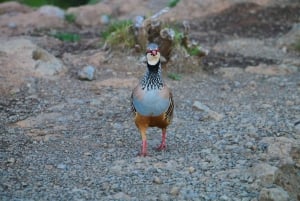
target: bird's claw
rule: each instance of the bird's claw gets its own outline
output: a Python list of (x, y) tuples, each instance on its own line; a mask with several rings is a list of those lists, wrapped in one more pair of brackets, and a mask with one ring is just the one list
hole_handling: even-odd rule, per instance
[(166, 144), (162, 144), (155, 149), (158, 151), (162, 151), (167, 149), (167, 148)]

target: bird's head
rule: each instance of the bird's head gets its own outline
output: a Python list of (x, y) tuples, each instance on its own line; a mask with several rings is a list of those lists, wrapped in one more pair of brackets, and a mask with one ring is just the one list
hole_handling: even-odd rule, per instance
[(146, 55), (148, 64), (152, 65), (156, 65), (159, 62), (160, 58), (160, 54), (159, 50), (158, 45), (154, 43), (150, 43), (147, 47)]

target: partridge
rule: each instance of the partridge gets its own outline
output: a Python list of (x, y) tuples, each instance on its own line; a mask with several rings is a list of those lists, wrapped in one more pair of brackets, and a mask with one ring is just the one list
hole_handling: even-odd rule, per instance
[(134, 88), (131, 96), (131, 100), (132, 110), (134, 114), (134, 121), (141, 135), (142, 139), (142, 146), (140, 156), (147, 156), (147, 139), (146, 132), (148, 127), (157, 127), (162, 129), (162, 138), (160, 146), (156, 150), (161, 151), (166, 149), (166, 130), (171, 121), (173, 116), (174, 104), (171, 91), (166, 85), (162, 79), (161, 70), (160, 54), (159, 50), (158, 45), (154, 43), (150, 43), (147, 47), (146, 55), (147, 61), (147, 70), (145, 74), (138, 85)]

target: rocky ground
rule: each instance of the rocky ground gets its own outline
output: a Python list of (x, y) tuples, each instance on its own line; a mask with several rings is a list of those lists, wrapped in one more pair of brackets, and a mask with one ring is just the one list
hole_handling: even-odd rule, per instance
[[(16, 3), (0, 4), (1, 45), (0, 50), (0, 160), (0, 200), (192, 200), (295, 201), (300, 199), (300, 58), (293, 45), (300, 36), (300, 4), (296, 1), (254, 1), (232, 0), (182, 1), (165, 16), (169, 21), (178, 22), (188, 18), (191, 25), (191, 38), (201, 43), (210, 53), (201, 60), (201, 66), (193, 66), (186, 69), (169, 66), (164, 74), (166, 83), (172, 88), (176, 105), (175, 118), (168, 130), (168, 149), (162, 153), (149, 149), (150, 157), (136, 157), (142, 143), (139, 134), (133, 123), (130, 113), (129, 98), (132, 90), (145, 70), (140, 54), (130, 51), (107, 51), (101, 48), (100, 32), (106, 25), (94, 15), (112, 14), (116, 17), (127, 18), (152, 9), (156, 11), (165, 6), (167, 1), (144, 1), (138, 5), (132, 0), (130, 4), (119, 4), (123, 1), (104, 1), (98, 5), (70, 9), (65, 12), (73, 12), (80, 16), (75, 23), (65, 22), (61, 17), (59, 9), (54, 12), (53, 8), (33, 9)], [(78, 32), (83, 40), (73, 43), (60, 41), (50, 36), (53, 30), (66, 30)], [(92, 81), (79, 80), (78, 73), (89, 65), (96, 69)], [(150, 149), (160, 144), (160, 130), (153, 128), (148, 133)], [(181, 80), (173, 80), (167, 76), (170, 71), (181, 76)], [(203, 12), (188, 12), (198, 10)]]

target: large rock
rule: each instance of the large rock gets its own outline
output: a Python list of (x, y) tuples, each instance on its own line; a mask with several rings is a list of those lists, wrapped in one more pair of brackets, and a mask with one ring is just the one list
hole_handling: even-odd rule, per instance
[[(299, 200), (300, 196), (300, 187), (299, 189), (300, 183), (300, 176), (299, 171), (300, 173), (300, 167), (297, 167), (297, 165), (284, 165), (277, 171), (276, 176), (274, 183), (279, 186), (283, 188), (285, 191), (289, 192), (291, 198), (293, 198), (293, 200)], [(297, 155), (299, 161), (300, 155), (300, 151), (299, 153), (300, 148), (297, 148), (298, 151)]]
[(51, 78), (56, 75), (64, 71), (65, 67), (60, 60), (56, 58), (45, 50), (39, 47), (27, 39), (21, 38), (0, 38), (0, 66), (1, 64), (0, 73), (1, 77), (0, 84), (0, 92), (7, 92), (16, 87), (16, 88), (20, 86), (28, 77), (38, 77)]
[(293, 28), (286, 34), (280, 37), (277, 41), (277, 46), (280, 48), (287, 48), (292, 50), (293, 48), (293, 46), (300, 37), (300, 23), (296, 23), (298, 24), (294, 24)]
[(272, 188), (263, 188), (260, 193), (258, 201), (290, 201), (290, 198), (288, 193), (281, 188), (279, 187), (274, 187)]
[[(299, 176), (300, 168), (300, 141), (295, 139), (291, 139), (284, 137), (276, 137), (278, 138), (271, 137), (267, 137), (262, 139), (262, 143), (266, 144), (268, 148), (266, 153), (261, 155), (263, 160), (272, 161), (277, 161), (276, 165), (278, 168), (270, 166), (269, 169), (267, 164), (267, 166), (255, 168), (254, 169), (258, 170), (253, 172), (263, 173), (263, 178), (267, 179), (262, 185), (268, 185), (276, 184), (282, 188), (268, 189), (262, 189), (259, 201), (260, 200), (296, 200), (300, 198), (300, 174)], [(287, 198), (287, 192), (289, 193)]]
[(266, 137), (261, 140), (261, 144), (262, 143), (266, 144), (268, 148), (266, 153), (262, 155), (262, 158), (269, 161), (277, 160), (279, 161), (278, 166), (293, 164), (298, 163), (295, 160), (296, 157), (292, 155), (292, 150), (294, 150), (294, 147), (300, 147), (300, 142), (299, 140), (295, 140), (284, 137), (275, 137), (277, 138), (271, 137)]
[(49, 16), (56, 17), (62, 19), (66, 18), (65, 17), (65, 11), (62, 9), (58, 7), (49, 5), (47, 5), (40, 7), (38, 10), (38, 12), (44, 15)]
[(45, 28), (61, 28), (65, 26), (64, 11), (57, 7), (51, 6), (44, 6), (38, 9), (33, 11), (26, 7), (24, 7), (18, 4), (12, 4), (4, 5), (0, 4), (0, 11), (8, 6), (9, 10), (5, 10), (1, 13), (0, 22), (0, 35), (9, 35), (14, 34), (26, 33), (31, 30)]
[(8, 13), (26, 13), (32, 11), (32, 9), (27, 6), (21, 4), (17, 2), (5, 2), (0, 4), (0, 12), (1, 14)]
[(88, 5), (77, 7), (73, 7), (68, 9), (67, 12), (68, 14), (72, 14), (76, 16), (75, 21), (78, 24), (82, 26), (95, 26), (103, 24), (102, 16), (107, 15), (112, 15), (113, 11), (112, 7), (109, 5), (105, 3), (99, 3), (95, 5)]
[(252, 173), (255, 177), (256, 178), (260, 180), (260, 184), (261, 183), (264, 185), (269, 185), (274, 183), (276, 177), (276, 173), (278, 170), (278, 168), (274, 166), (272, 166), (266, 163), (261, 163), (252, 168), (250, 172), (252, 172)]

